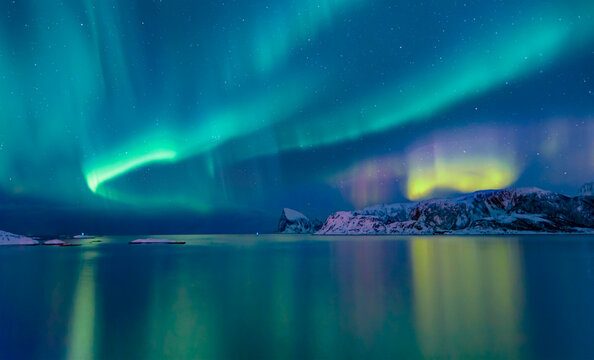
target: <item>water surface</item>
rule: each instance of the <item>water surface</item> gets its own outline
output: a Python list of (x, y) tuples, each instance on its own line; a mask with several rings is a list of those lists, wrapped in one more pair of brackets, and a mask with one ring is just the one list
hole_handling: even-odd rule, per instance
[(130, 245), (126, 242), (138, 237), (107, 237), (99, 244), (82, 239), (80, 247), (0, 247), (0, 358), (5, 359), (173, 359), (196, 358), (216, 359), (359, 358), (579, 359), (594, 358), (594, 236), (440, 237), (324, 237), (293, 235), (200, 235), (167, 237), (187, 241), (187, 245)]

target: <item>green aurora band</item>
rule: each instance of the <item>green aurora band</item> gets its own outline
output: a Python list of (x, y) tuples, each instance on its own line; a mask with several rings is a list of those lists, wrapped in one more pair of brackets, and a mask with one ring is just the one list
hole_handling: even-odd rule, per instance
[[(115, 11), (109, 3), (88, 0), (82, 5), (45, 6), (29, 2), (27, 10), (39, 17), (34, 26), (27, 24), (15, 35), (33, 46), (19, 49), (4, 27), (0, 33), (0, 115), (0, 186), (13, 193), (54, 194), (81, 194), (73, 190), (73, 169), (77, 169), (93, 194), (135, 205), (158, 204), (184, 198), (179, 194), (160, 194), (137, 196), (120, 188), (116, 180), (155, 163), (164, 166), (196, 158), (200, 163), (201, 178), (195, 186), (205, 188), (196, 193), (204, 199), (191, 199), (196, 210), (208, 211), (224, 189), (219, 186), (215, 168), (223, 169), (242, 161), (280, 153), (340, 144), (416, 122), (432, 120), (432, 115), (504, 85), (508, 82), (532, 75), (591, 40), (594, 30), (593, 18), (579, 15), (594, 13), (592, 2), (560, 3), (513, 22), (513, 26), (480, 33), (480, 47), (455, 48), (444, 51), (440, 62), (425, 65), (425, 70), (392, 79), (346, 105), (303, 116), (322, 99), (318, 98), (320, 89), (337, 88), (338, 73), (306, 69), (283, 71), (296, 48), (307, 46), (308, 40), (329, 31), (337, 14), (354, 16), (372, 2), (360, 0), (335, 0), (298, 2), (297, 11), (275, 11), (268, 20), (253, 26), (241, 38), (242, 28), (231, 30), (230, 49), (213, 45), (208, 66), (220, 61), (219, 67), (197, 66), (193, 62), (208, 57), (203, 50), (188, 54), (180, 54), (181, 41), (163, 49), (159, 80), (151, 83), (129, 55), (142, 48), (144, 39), (134, 27), (144, 25), (142, 19), (124, 20), (124, 13)], [(53, 163), (55, 177), (42, 184), (34, 180), (49, 161)], [(192, 103), (212, 101), (208, 106), (183, 109), (179, 98), (189, 96)], [(115, 138), (94, 132), (98, 125), (117, 129)], [(166, 75), (175, 72), (175, 66), (184, 66), (188, 80)], [(121, 125), (131, 118), (146, 118), (142, 125)], [(14, 172), (18, 162), (26, 162), (29, 166)], [(155, 89), (154, 95), (138, 88)], [(160, 96), (156, 103), (151, 96)], [(241, 83), (252, 85), (243, 89)], [(233, 142), (243, 146), (229, 146)]]

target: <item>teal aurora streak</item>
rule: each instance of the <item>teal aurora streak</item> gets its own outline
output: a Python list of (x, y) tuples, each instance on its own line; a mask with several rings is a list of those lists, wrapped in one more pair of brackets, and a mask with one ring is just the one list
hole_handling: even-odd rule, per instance
[[(514, 81), (534, 75), (569, 54), (577, 53), (592, 41), (594, 4), (589, 1), (558, 1), (551, 3), (491, 4), (489, 9), (472, 8), (479, 17), (495, 14), (492, 19), (464, 27), (446, 24), (441, 31), (456, 33), (443, 39), (444, 46), (432, 46), (431, 32), (423, 33), (422, 25), (406, 16), (376, 19), (377, 24), (367, 18), (392, 2), (364, 0), (281, 1), (269, 4), (260, 1), (210, 5), (182, 1), (157, 4), (85, 0), (52, 5), (44, 2), (25, 1), (0, 6), (6, 15), (0, 29), (0, 187), (10, 193), (54, 197), (74, 202), (99, 196), (133, 205), (182, 206), (204, 211), (219, 207), (239, 207), (241, 196), (233, 196), (233, 185), (219, 176), (229, 167), (263, 157), (345, 144), (415, 123), (434, 121), (434, 115)], [(348, 67), (342, 62), (333, 67), (331, 58), (357, 57), (358, 51), (339, 34), (350, 21), (373, 28), (368, 32), (360, 32), (356, 44), (379, 41), (372, 58), (386, 60), (395, 70), (378, 81), (358, 82), (357, 72), (364, 72), (365, 59)], [(192, 177), (171, 170), (171, 175), (187, 178), (178, 189), (168, 188), (158, 192), (140, 190), (125, 180), (131, 174), (145, 171), (150, 183), (152, 168), (173, 169), (179, 163), (191, 163)], [(462, 12), (454, 5), (436, 3), (414, 11), (415, 17)], [(399, 57), (398, 39), (409, 46), (414, 39), (422, 56)], [(407, 68), (414, 61), (416, 71), (398, 71), (399, 67)], [(411, 38), (411, 32), (421, 32), (428, 38)], [(338, 42), (330, 50), (318, 45)]]

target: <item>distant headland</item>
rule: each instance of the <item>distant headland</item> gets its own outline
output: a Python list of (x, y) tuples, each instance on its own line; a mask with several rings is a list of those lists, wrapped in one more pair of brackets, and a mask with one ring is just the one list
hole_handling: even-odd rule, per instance
[(587, 233), (594, 232), (594, 197), (592, 193), (592, 183), (583, 185), (578, 196), (572, 197), (536, 188), (523, 188), (481, 191), (450, 199), (436, 199), (414, 202), (372, 206), (360, 210), (350, 211), (340, 211), (330, 215), (320, 227), (318, 221), (310, 221), (305, 215), (290, 209), (284, 209), (279, 224), (279, 232), (288, 233), (313, 233), (321, 235), (415, 234), (515, 234), (538, 233)]

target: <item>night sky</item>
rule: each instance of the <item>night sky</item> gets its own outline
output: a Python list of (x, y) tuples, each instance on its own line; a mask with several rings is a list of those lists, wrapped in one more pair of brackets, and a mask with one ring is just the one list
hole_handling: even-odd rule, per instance
[(66, 1), (8, 0), (0, 2), (0, 230), (31, 234), (90, 232), (98, 233), (273, 232), (282, 207), (293, 207), (313, 217), (325, 218), (331, 211), (356, 209), (371, 204), (413, 200), (514, 186), (534, 186), (574, 196), (582, 183), (594, 180), (594, 4), (592, 0), (523, 1), (261, 0), (222, 1), (76, 0)]

